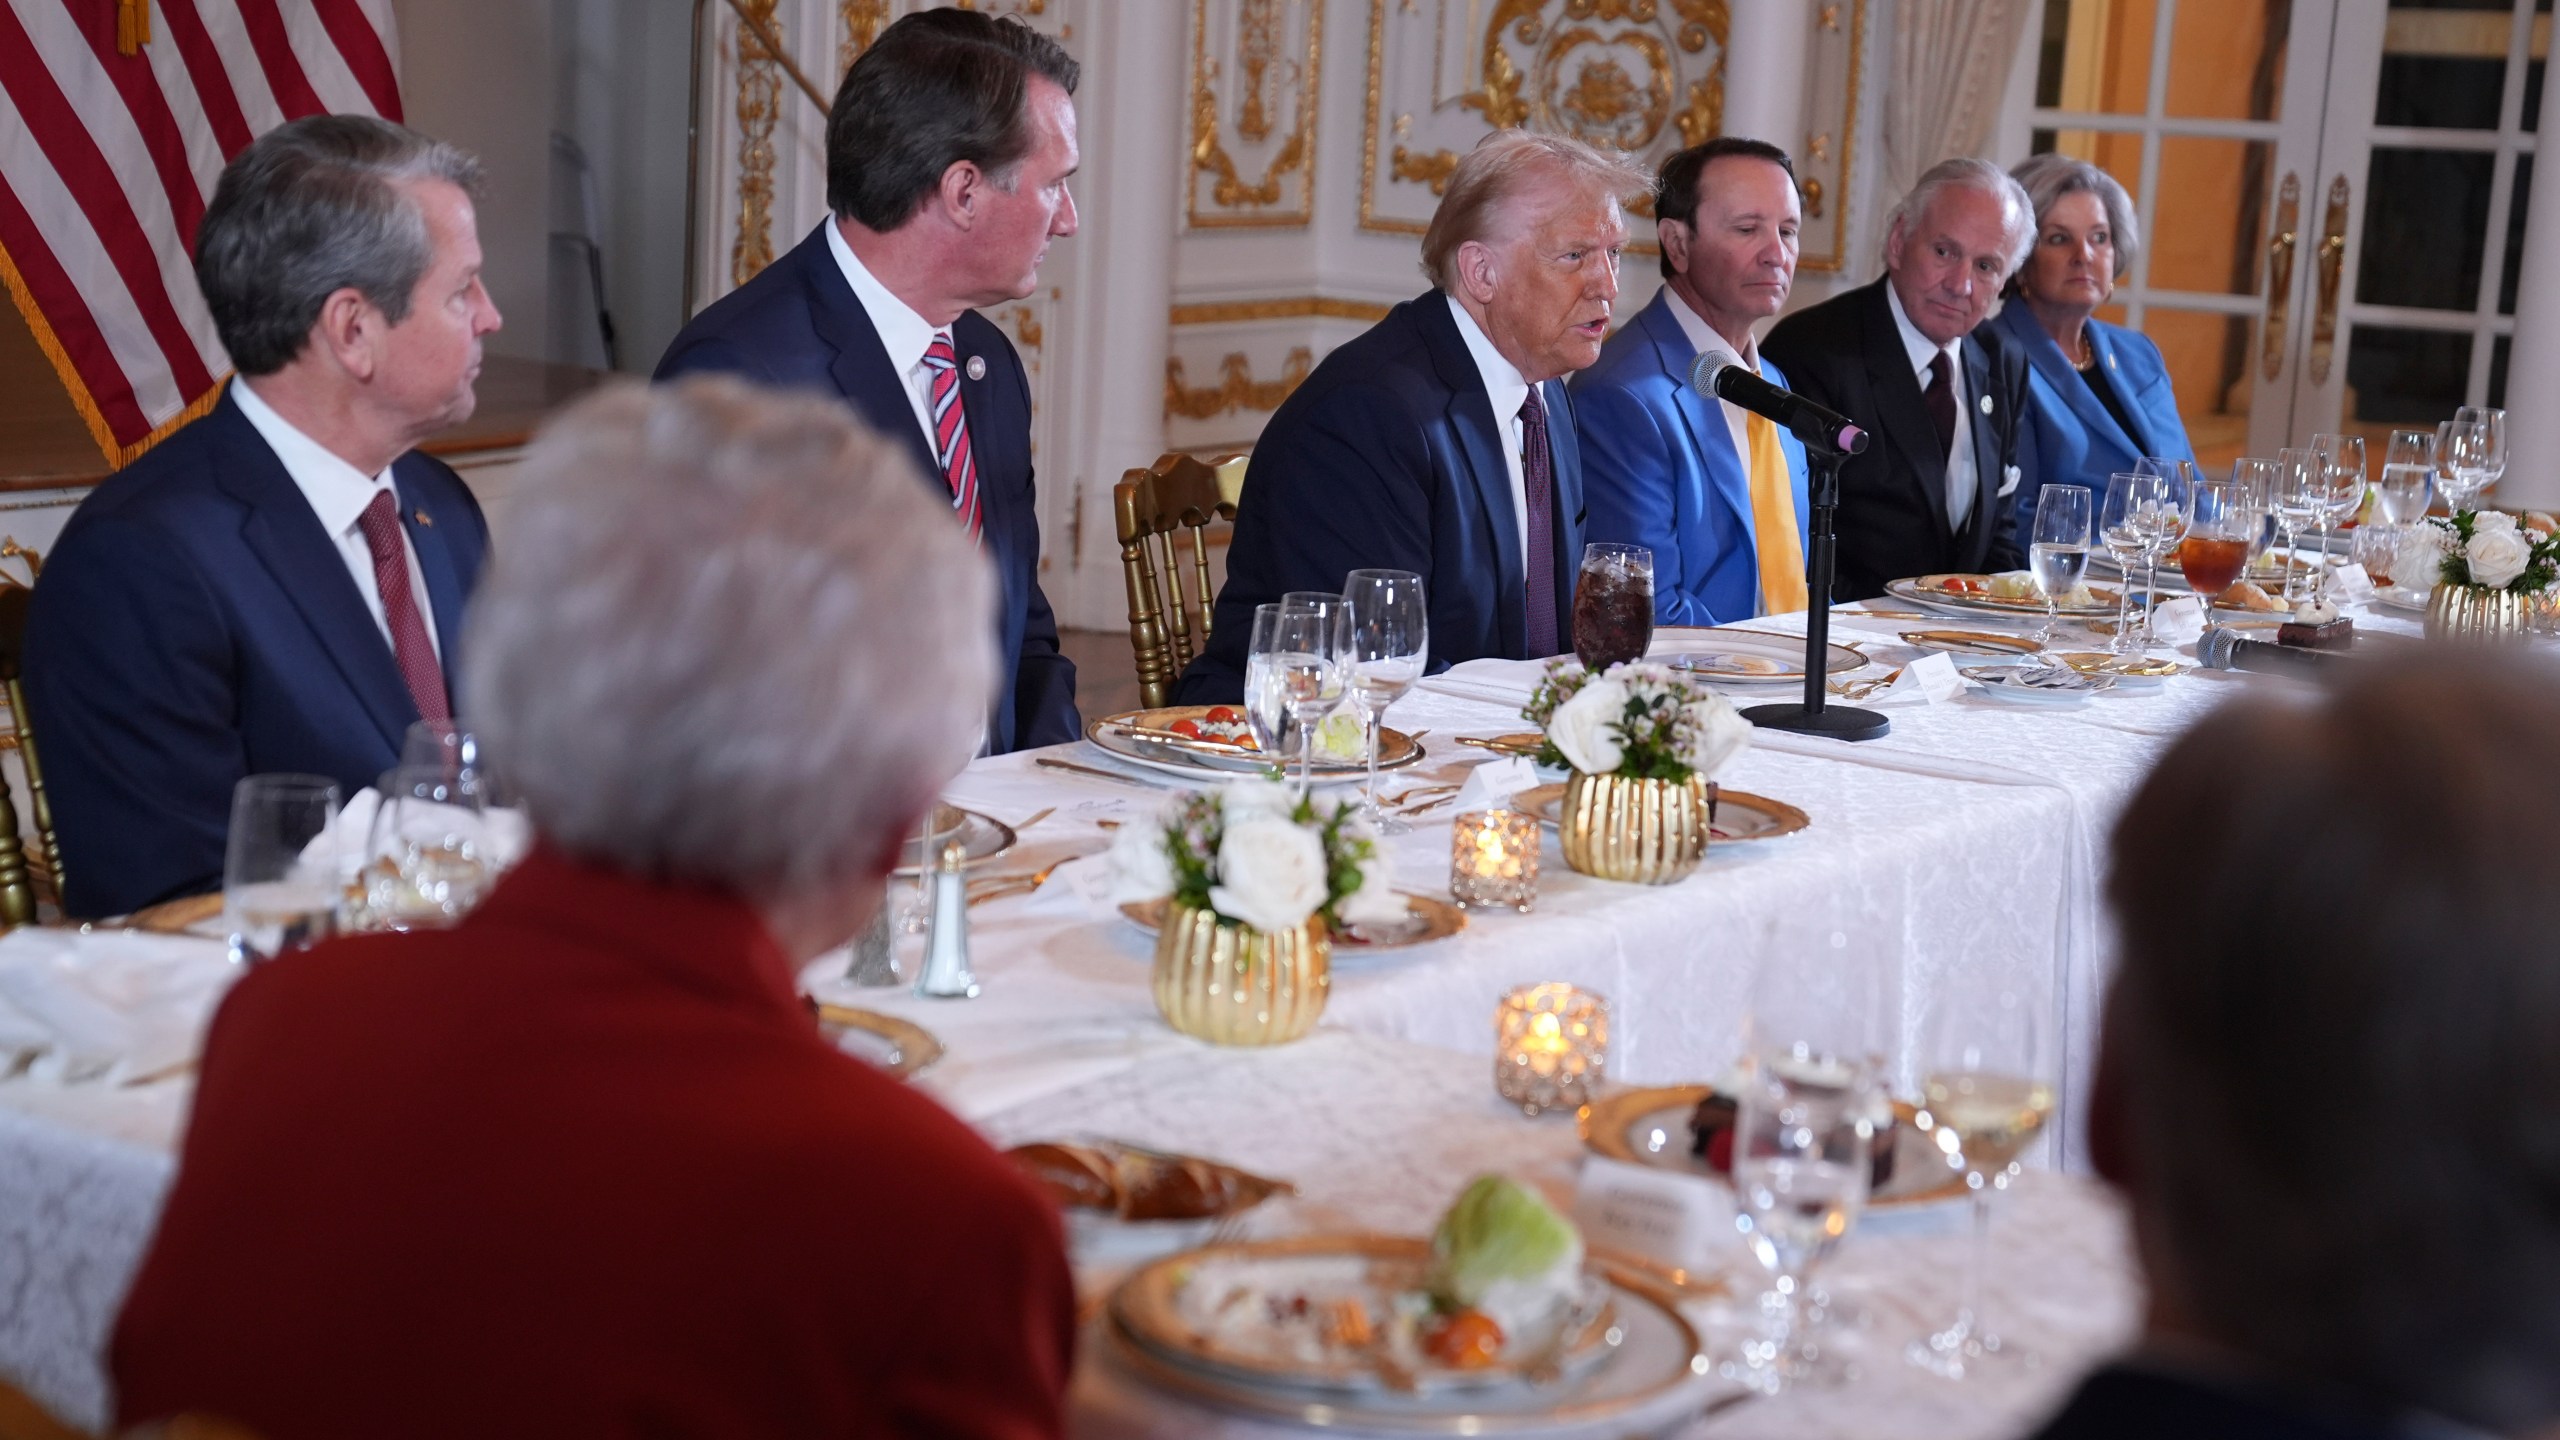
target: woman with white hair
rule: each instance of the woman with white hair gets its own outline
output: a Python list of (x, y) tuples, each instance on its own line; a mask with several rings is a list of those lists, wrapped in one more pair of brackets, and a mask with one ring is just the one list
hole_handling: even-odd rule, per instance
[(2011, 171), (2032, 202), (2036, 225), (2034, 245), (2012, 280), (2010, 301), (1990, 325), (1995, 338), (2024, 357), (2030, 371), (2031, 423), (2021, 449), (2025, 476), (2015, 495), (2021, 528), (2031, 524), (2033, 507), (2041, 484), (2081, 485), (2102, 496), (2108, 475), (2131, 470), (2143, 456), (2192, 461), (2194, 450), (2178, 413), (2175, 392), (2159, 347), (2138, 332), (2094, 318), (2122, 276), (2130, 272), (2140, 245), (2138, 222), (2124, 187), (2098, 166), (2058, 154), (2032, 156)]
[(264, 1436), (935, 1435), (1034, 1440), (1061, 1434), (1075, 1309), (1057, 1214), (1012, 1165), (931, 1099), (832, 1047), (801, 1004), (795, 970), (866, 925), (908, 827), (975, 749), (996, 681), (993, 572), (903, 449), (871, 433), (839, 402), (710, 378), (605, 391), (568, 411), (534, 443), (464, 643), (466, 713), (518, 787), (539, 839), (533, 852), (455, 929), (343, 939), (259, 966), (233, 988), (212, 1024), (173, 1192), (117, 1327), (111, 1359), (126, 1424), (182, 1413), (220, 1415)]

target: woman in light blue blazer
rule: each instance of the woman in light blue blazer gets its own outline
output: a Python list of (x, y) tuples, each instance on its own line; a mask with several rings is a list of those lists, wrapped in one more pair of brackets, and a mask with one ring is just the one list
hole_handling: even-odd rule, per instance
[(2021, 536), (2029, 533), (2036, 495), (2043, 484), (2083, 485), (2102, 497), (2109, 474), (2131, 470), (2141, 457), (2192, 460), (2194, 455), (2159, 348), (2138, 332), (2093, 318), (2121, 276), (2130, 271), (2140, 241), (2134, 210), (2121, 184), (2094, 165), (2056, 154), (2033, 155), (2011, 172), (2030, 196), (2036, 217), (2035, 242), (2014, 278), (2008, 302), (1990, 324), (2000, 343), (2016, 348), (2028, 362), (2032, 414), (2020, 448), (2022, 480), (2015, 493)]

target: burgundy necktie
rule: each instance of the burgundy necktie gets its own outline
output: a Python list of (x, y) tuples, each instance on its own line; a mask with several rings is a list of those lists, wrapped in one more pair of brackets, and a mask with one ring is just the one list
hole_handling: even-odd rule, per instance
[(961, 398), (954, 346), (948, 333), (936, 332), (922, 361), (931, 372), (931, 401), (937, 457), (952, 492), (954, 509), (974, 540), (982, 535), (982, 517), (964, 405)]
[(1539, 385), (1531, 385), (1520, 411), (1523, 431), (1523, 473), (1527, 527), (1525, 575), (1527, 658), (1543, 658), (1559, 653), (1553, 541), (1553, 472), (1546, 417)]
[(1942, 456), (1951, 455), (1957, 420), (1955, 398), (1952, 385), (1952, 365), (1945, 351), (1941, 350), (1934, 357), (1930, 366), (1930, 382), (1923, 395), (1939, 438)]
[(379, 490), (358, 519), (373, 563), (377, 589), (391, 636), (397, 664), (421, 718), (433, 722), (451, 719), (444, 676), (412, 589), (410, 568), (391, 491)]

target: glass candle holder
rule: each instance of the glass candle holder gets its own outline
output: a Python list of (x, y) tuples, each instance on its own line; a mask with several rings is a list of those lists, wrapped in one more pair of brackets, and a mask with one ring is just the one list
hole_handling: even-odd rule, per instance
[(1524, 914), (1533, 909), (1536, 900), (1541, 826), (1533, 815), (1507, 809), (1461, 812), (1453, 821), (1450, 889), (1455, 900), (1463, 908), (1506, 906)]
[(1588, 1102), (1604, 1082), (1609, 1028), (1606, 998), (1564, 983), (1552, 982), (1517, 988), (1506, 995), (1497, 1008), (1495, 1078), (1498, 1093), (1532, 1118), (1549, 1109), (1574, 1109)]

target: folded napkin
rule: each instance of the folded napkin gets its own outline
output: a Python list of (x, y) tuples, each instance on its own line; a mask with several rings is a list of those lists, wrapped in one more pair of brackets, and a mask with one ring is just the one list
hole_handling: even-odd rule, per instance
[(1484, 658), (1461, 663), (1438, 675), (1426, 677), (1418, 683), (1419, 688), (1457, 697), (1510, 706), (1515, 710), (1526, 705), (1544, 673), (1546, 661)]
[[(374, 788), (366, 786), (349, 799), (330, 828), (307, 845), (302, 857), (305, 864), (314, 864), (334, 845), (341, 882), (353, 880), (369, 857), (372, 833), (382, 800)], [(492, 806), (478, 813), (478, 841), (493, 870), (506, 870), (524, 855), (532, 842), (532, 826), (522, 810)]]
[(215, 1003), (239, 975), (221, 941), (127, 931), (81, 931), (25, 927), (0, 937), (0, 1076), (24, 1066), (32, 1078), (51, 1083), (135, 1084), (159, 1077), (193, 1060)]

